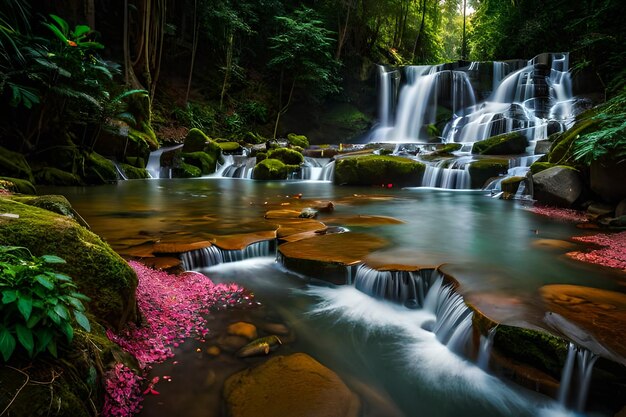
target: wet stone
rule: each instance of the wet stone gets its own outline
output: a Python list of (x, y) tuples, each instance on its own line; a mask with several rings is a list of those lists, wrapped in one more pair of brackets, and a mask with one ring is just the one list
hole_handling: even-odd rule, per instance
[(235, 336), (240, 336), (244, 337), (249, 340), (253, 340), (253, 339), (257, 338), (257, 331), (256, 326), (250, 323), (242, 322), (238, 322), (229, 325), (227, 329), (227, 334)]

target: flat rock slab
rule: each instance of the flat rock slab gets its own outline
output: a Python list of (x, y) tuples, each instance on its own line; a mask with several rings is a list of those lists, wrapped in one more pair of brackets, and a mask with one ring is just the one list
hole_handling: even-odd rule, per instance
[(306, 354), (297, 353), (292, 355), (275, 357), (255, 368), (240, 372), (228, 378), (224, 386), (224, 393), (228, 417), (274, 417), (279, 416), (302, 417), (357, 417), (360, 407), (360, 401), (336, 374)]
[(405, 222), (395, 218), (386, 216), (368, 215), (359, 215), (355, 216), (342, 216), (324, 217), (322, 220), (327, 224), (336, 224), (348, 226), (372, 226), (391, 225), (404, 224)]
[(180, 241), (182, 242), (160, 242), (153, 245), (152, 252), (156, 254), (157, 253), (171, 254), (182, 253), (191, 251), (201, 249), (212, 246), (212, 243), (208, 241), (186, 242)]
[[(626, 294), (600, 289), (571, 285), (547, 285), (540, 289), (541, 295), (549, 310), (560, 315), (594, 337), (599, 342), (615, 354), (621, 357), (621, 362), (626, 364)], [(566, 335), (574, 339), (582, 336), (578, 335)]]
[(417, 271), (425, 269), (435, 269), (445, 263), (445, 258), (443, 254), (436, 254), (419, 252), (408, 249), (398, 249), (394, 250), (387, 250), (375, 252), (365, 257), (364, 262), (367, 267), (381, 271)]
[(276, 238), (276, 230), (267, 230), (266, 231), (262, 231), (247, 233), (215, 236), (214, 240), (215, 240), (214, 244), (220, 248), (226, 250), (242, 250), (251, 244), (268, 240), (272, 240)]
[(309, 219), (287, 219), (278, 221), (279, 225), (275, 235), (280, 239), (291, 241), (300, 240), (317, 236), (314, 232), (326, 230), (325, 224), (315, 220)]

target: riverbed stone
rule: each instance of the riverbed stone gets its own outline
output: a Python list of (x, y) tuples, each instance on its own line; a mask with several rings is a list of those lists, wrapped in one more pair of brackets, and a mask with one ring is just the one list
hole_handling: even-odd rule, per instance
[(240, 336), (244, 337), (249, 340), (256, 339), (258, 335), (257, 331), (256, 326), (250, 323), (244, 322), (237, 322), (230, 324), (227, 328), (227, 333), (230, 335)]
[(372, 155), (363, 155), (365, 156), (346, 157), (336, 160), (334, 183), (341, 185), (364, 185), (369, 186), (373, 185), (382, 186), (419, 186), (425, 170), (425, 164), (406, 158), (394, 156)]
[(472, 154), (487, 155), (515, 155), (524, 153), (526, 148), (529, 144), (526, 136), (518, 132), (512, 132), (491, 137), (487, 139), (475, 142), (472, 148)]
[(273, 241), (276, 237), (276, 229), (274, 228), (271, 230), (263, 230), (247, 233), (220, 235), (216, 235), (214, 238), (214, 244), (220, 248), (226, 250), (242, 250), (252, 244), (265, 241)]
[(443, 254), (423, 251), (418, 251), (404, 248), (406, 249), (381, 250), (371, 253), (364, 258), (364, 264), (369, 267), (381, 271), (406, 271), (410, 272), (424, 270), (432, 270), (436, 269), (443, 264), (447, 260)]
[(177, 254), (201, 249), (212, 246), (212, 243), (208, 241), (198, 241), (194, 242), (176, 241), (167, 241), (163, 242), (159, 242), (154, 244), (151, 251), (155, 254)]
[(292, 355), (275, 357), (261, 365), (238, 373), (227, 379), (224, 386), (224, 396), (229, 417), (271, 417), (282, 416), (303, 417), (307, 416), (324, 417), (357, 417), (360, 407), (360, 402), (358, 398), (335, 373), (304, 353), (297, 353)]
[(324, 217), (322, 220), (327, 224), (338, 224), (346, 226), (374, 227), (384, 225), (396, 225), (403, 224), (406, 222), (389, 216), (369, 215), (346, 215), (344, 216), (340, 216)]
[(582, 182), (580, 176), (576, 170), (565, 166), (554, 166), (532, 176), (533, 180), (534, 198), (541, 203), (563, 207), (571, 207), (581, 194), (583, 190)]

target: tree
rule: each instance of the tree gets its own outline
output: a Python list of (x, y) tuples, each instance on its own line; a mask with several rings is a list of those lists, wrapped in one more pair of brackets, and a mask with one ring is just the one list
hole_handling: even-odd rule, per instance
[[(294, 12), (292, 16), (277, 16), (275, 19), (278, 30), (277, 34), (270, 38), (270, 49), (273, 55), (268, 64), (269, 68), (279, 73), (278, 109), (276, 116), (273, 137), (276, 137), (281, 116), (288, 110), (292, 100), (295, 87), (311, 87), (307, 94), (315, 98), (321, 98), (330, 93), (339, 92), (337, 72), (339, 64), (332, 56), (332, 51), (334, 40), (331, 36), (332, 32), (324, 28), (321, 21), (312, 9), (302, 7)], [(286, 102), (284, 102), (284, 86), (290, 84), (289, 91)]]

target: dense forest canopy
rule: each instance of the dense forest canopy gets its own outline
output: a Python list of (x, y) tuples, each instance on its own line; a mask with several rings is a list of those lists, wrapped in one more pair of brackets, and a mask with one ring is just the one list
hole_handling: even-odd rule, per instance
[(528, 58), (545, 51), (570, 51), (574, 71), (586, 71), (598, 79), (608, 97), (620, 91), (626, 82), (624, 35), (620, 0), (325, 0), (298, 2), (279, 0), (244, 1), (224, 0), (138, 0), (112, 1), (74, 0), (65, 2), (5, 0), (0, 7), (0, 90), (4, 117), (0, 127), (4, 146), (37, 152), (43, 141), (63, 145), (69, 133), (72, 141), (91, 149), (103, 130), (116, 126), (116, 120), (129, 124), (130, 134), (142, 138), (151, 148), (158, 146), (153, 127), (161, 140), (172, 140), (181, 135), (177, 129), (197, 127), (213, 136), (273, 136), (286, 134), (280, 119), (297, 103), (320, 108), (327, 100), (354, 103), (360, 100), (353, 81), (363, 82), (372, 74), (371, 64), (429, 64), (461, 59), (480, 60)]

